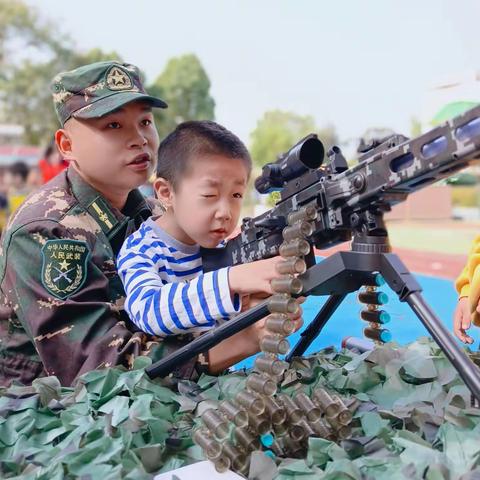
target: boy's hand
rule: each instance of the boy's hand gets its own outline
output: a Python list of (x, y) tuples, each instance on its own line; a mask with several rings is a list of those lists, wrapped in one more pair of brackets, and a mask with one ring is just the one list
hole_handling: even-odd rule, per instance
[[(469, 307), (468, 297), (463, 297), (459, 299), (456, 309), (454, 313), (454, 333), (463, 343), (472, 344), (475, 340), (465, 332), (470, 328), (471, 324), (471, 315)], [(476, 311), (480, 311), (480, 301)]]
[(250, 263), (241, 264), (234, 266), (229, 269), (229, 283), (231, 292), (237, 293), (241, 295), (253, 293), (258, 293), (262, 292), (271, 295), (273, 292), (270, 286), (270, 281), (275, 278), (280, 278), (281, 276), (276, 269), (276, 265), (283, 261), (282, 257), (278, 256), (267, 259), (255, 261)]

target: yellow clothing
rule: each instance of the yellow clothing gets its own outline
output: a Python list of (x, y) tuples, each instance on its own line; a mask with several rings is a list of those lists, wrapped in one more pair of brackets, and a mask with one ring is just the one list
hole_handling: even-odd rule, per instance
[(25, 186), (13, 188), (10, 189), (7, 195), (8, 205), (8, 212), (11, 216), (25, 200), (32, 190), (31, 187), (25, 185)]
[(24, 201), (26, 199), (27, 195), (26, 193), (18, 193), (20, 194), (11, 195), (8, 197), (9, 211), (10, 215), (14, 213), (17, 209)]
[(469, 301), (470, 311), (472, 315), (472, 321), (475, 326), (480, 326), (480, 314), (475, 310), (480, 299), (480, 268), (478, 268), (480, 264), (480, 234), (474, 240), (473, 244), (468, 257), (467, 263), (459, 276), (455, 282), (455, 287), (460, 297), (468, 297)]
[(7, 210), (5, 209), (0, 209), (0, 235), (1, 233), (5, 227), (7, 222)]

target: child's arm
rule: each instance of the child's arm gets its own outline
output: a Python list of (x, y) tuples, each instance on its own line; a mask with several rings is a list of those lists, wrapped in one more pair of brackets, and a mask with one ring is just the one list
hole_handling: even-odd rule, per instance
[(165, 336), (186, 333), (192, 329), (198, 330), (214, 326), (218, 320), (227, 319), (233, 314), (240, 310), (240, 302), (238, 296), (231, 297), (228, 281), (228, 268), (202, 274), (188, 282), (178, 282), (166, 283), (158, 274), (159, 268), (170, 269), (175, 266), (166, 263), (161, 266), (147, 254), (138, 252), (125, 254), (122, 249), (117, 262), (119, 275), (124, 284), (126, 295), (125, 308), (131, 320), (143, 331), (151, 335)]
[(127, 239), (119, 254), (117, 261), (118, 273), (124, 284), (126, 295), (125, 308), (130, 318), (138, 328), (149, 334), (163, 336), (185, 333), (193, 328), (197, 331), (211, 328), (220, 320), (227, 320), (234, 314), (240, 311), (240, 300), (238, 294), (259, 292), (272, 293), (270, 287), (270, 279), (278, 275), (274, 266), (281, 259), (278, 257), (249, 264), (236, 266), (202, 274), (188, 282), (178, 282), (166, 283), (159, 275), (159, 269), (165, 270), (173, 275), (173, 270), (179, 266), (173, 261), (169, 263), (168, 255), (160, 254), (157, 249), (143, 247), (150, 244)]
[(458, 294), (460, 299), (464, 297), (468, 297), (470, 292), (470, 287), (469, 266), (469, 260), (458, 277), (455, 282), (455, 288)]
[(471, 280), (473, 279), (474, 273), (480, 263), (480, 236), (476, 236), (470, 250), (468, 260), (460, 275), (455, 282), (455, 287), (459, 296), (459, 300), (454, 313), (454, 333), (462, 342), (470, 344), (475, 340), (465, 332), (471, 327), (472, 307), (475, 306), (476, 311), (480, 313), (480, 298), (468, 298), (473, 294), (471, 286)]

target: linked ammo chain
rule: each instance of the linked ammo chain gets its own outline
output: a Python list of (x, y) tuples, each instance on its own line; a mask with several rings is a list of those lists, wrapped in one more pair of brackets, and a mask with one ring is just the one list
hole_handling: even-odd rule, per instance
[(261, 354), (256, 358), (252, 373), (247, 376), (245, 389), (237, 394), (234, 400), (225, 400), (219, 403), (218, 408), (206, 410), (202, 415), (203, 426), (196, 430), (193, 436), (194, 440), (203, 450), (204, 456), (213, 462), (218, 472), (231, 469), (242, 475), (248, 475), (250, 454), (254, 450), (262, 449), (267, 455), (276, 456), (305, 457), (308, 437), (313, 435), (332, 440), (347, 438), (350, 434), (352, 415), (340, 398), (320, 388), (314, 390), (311, 398), (301, 391), (292, 397), (285, 394), (277, 394), (278, 385), (289, 364), (278, 357), (287, 353), (290, 347), (286, 337), (295, 331), (295, 323), (287, 315), (298, 313), (299, 306), (292, 295), (300, 295), (303, 289), (302, 281), (297, 277), (306, 271), (305, 257), (310, 251), (310, 245), (305, 239), (313, 233), (312, 221), (317, 217), (316, 207), (309, 205), (290, 213), (287, 219), (288, 224), (283, 231), (283, 242), (278, 251), (284, 260), (276, 266), (281, 277), (273, 280), (271, 286), (274, 293), (270, 298), (268, 307), (271, 314), (265, 320), (266, 334), (260, 342)]
[(363, 331), (364, 337), (372, 341), (378, 345), (381, 345), (392, 340), (392, 336), (390, 331), (385, 326), (391, 319), (390, 314), (381, 308), (388, 302), (388, 297), (386, 293), (378, 291), (378, 287), (384, 285), (385, 281), (379, 273), (372, 277), (372, 281), (370, 285), (366, 285), (358, 294), (358, 301), (366, 306), (360, 313), (360, 318), (367, 323)]

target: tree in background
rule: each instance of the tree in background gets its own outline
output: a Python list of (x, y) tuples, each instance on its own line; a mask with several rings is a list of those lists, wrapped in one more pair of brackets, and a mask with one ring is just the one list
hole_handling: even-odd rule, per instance
[(214, 114), (215, 102), (210, 93), (211, 84), (208, 75), (196, 55), (189, 54), (170, 59), (164, 70), (148, 88), (149, 92), (153, 95), (158, 96), (166, 101), (169, 109), (155, 111), (155, 122), (161, 138), (163, 138), (175, 128), (178, 124), (187, 120), (214, 120)]
[[(320, 139), (324, 144), (326, 152), (333, 145), (337, 143), (337, 136), (334, 126), (329, 125), (321, 129), (315, 126), (315, 122), (312, 116), (303, 116), (287, 111), (274, 110), (272, 111), (267, 111), (257, 123), (256, 127), (252, 132), (250, 136), (251, 140), (250, 149), (253, 165), (253, 170), (250, 182), (249, 189), (253, 193), (253, 181), (260, 173), (261, 167), (267, 163), (277, 161), (278, 155), (287, 151), (302, 138), (311, 133), (316, 133)], [(258, 195), (254, 193), (247, 196), (245, 203), (248, 208), (259, 201)], [(265, 199), (267, 205), (272, 206), (280, 198), (276, 191)]]
[(420, 121), (417, 117), (413, 116), (411, 119), (410, 126), (410, 136), (413, 138), (418, 136), (422, 134), (422, 125)]
[[(50, 82), (56, 73), (72, 69), (84, 64), (104, 60), (116, 60), (121, 59), (116, 52), (106, 53), (96, 48), (86, 53), (79, 53), (68, 36), (60, 34), (57, 26), (40, 18), (35, 10), (20, 0), (0, 0), (0, 70), (2, 74), (0, 81), (0, 107), (1, 121), (18, 124), (24, 127), (24, 141), (29, 144), (36, 145), (46, 142), (59, 125), (51, 101)], [(14, 59), (10, 51), (27, 52), (22, 58), (17, 54)], [(42, 58), (42, 61), (32, 61), (33, 56)]]
[(50, 51), (61, 51), (65, 38), (60, 36), (57, 31), (55, 36), (50, 33), (54, 28), (52, 24), (40, 20), (35, 10), (20, 0), (0, 0), (0, 78), (5, 79), (5, 71), (12, 63), (11, 50), (15, 49), (16, 52), (22, 51), (26, 48), (31, 48), (41, 52)]
[[(0, 0), (0, 122), (14, 123), (24, 126), (24, 143), (36, 145), (46, 142), (58, 126), (51, 100), (50, 83), (56, 73), (69, 70), (91, 62), (110, 60), (123, 60), (118, 53), (94, 49), (88, 52), (78, 52), (69, 36), (60, 34), (58, 26), (41, 19), (35, 10), (20, 0)], [(196, 55), (190, 54), (171, 59), (163, 72), (148, 89), (153, 95), (157, 95), (167, 101), (169, 108), (156, 113), (156, 119), (160, 136), (164, 137), (179, 123), (186, 120), (203, 119), (214, 119), (214, 111), (215, 103), (210, 94), (210, 80)], [(16, 52), (15, 60), (9, 52)], [(17, 52), (26, 52), (22, 58)], [(33, 60), (41, 57), (41, 61)]]
[(53, 107), (50, 87), (50, 83), (54, 75), (59, 72), (73, 69), (79, 66), (94, 62), (108, 60), (122, 60), (116, 52), (106, 53), (97, 48), (85, 53), (78, 53), (71, 50), (44, 63), (34, 63), (28, 60), (13, 69), (8, 82), (3, 87), (3, 102), (4, 115), (7, 121), (22, 125), (25, 130), (24, 138), (26, 143), (36, 145), (46, 141), (59, 126)]
[(251, 141), (250, 150), (254, 166), (258, 170), (267, 163), (276, 161), (278, 155), (285, 152), (289, 149), (302, 138), (310, 133), (317, 133), (320, 139), (324, 144), (326, 150), (337, 142), (337, 138), (335, 128), (330, 125), (322, 129), (316, 128), (313, 116), (301, 116), (291, 112), (275, 110), (266, 112), (263, 116), (257, 123), (255, 130), (251, 134)]
[[(47, 64), (54, 58), (65, 58), (67, 55), (65, 45), (69, 44), (67, 40), (56, 32), (53, 25), (40, 19), (36, 11), (20, 0), (0, 0), (0, 121), (21, 124), (25, 130), (25, 141), (34, 144), (39, 142), (35, 124), (47, 126), (51, 123), (49, 118), (53, 112), (41, 112), (39, 123), (34, 118), (38, 92), (47, 87), (50, 79), (46, 80), (46, 76), (51, 76)], [(34, 64), (28, 60), (28, 56), (39, 56), (45, 58), (45, 65)]]

